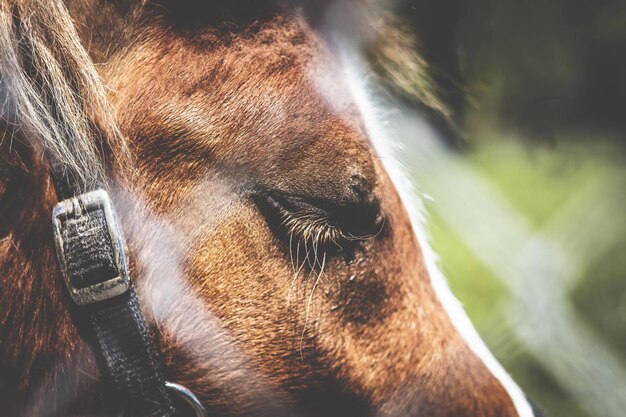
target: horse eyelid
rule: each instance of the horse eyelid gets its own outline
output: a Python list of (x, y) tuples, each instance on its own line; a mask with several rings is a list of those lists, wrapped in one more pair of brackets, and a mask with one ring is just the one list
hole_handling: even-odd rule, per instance
[[(316, 247), (333, 244), (339, 247), (339, 243), (345, 235), (339, 226), (331, 222), (332, 213), (307, 201), (300, 197), (286, 196), (268, 192), (261, 192), (261, 210), (266, 213), (266, 217), (270, 217), (269, 223), (272, 228), (278, 228), (277, 232), (289, 236), (290, 240), (297, 239), (296, 243), (311, 244)], [(270, 220), (273, 216), (274, 221)]]

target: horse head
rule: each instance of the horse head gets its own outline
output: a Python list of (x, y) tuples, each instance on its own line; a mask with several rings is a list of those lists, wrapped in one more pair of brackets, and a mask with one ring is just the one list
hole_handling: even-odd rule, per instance
[[(246, 1), (203, 2), (187, 0), (146, 2), (70, 1), (54, 7), (33, 2), (9, 2), (3, 7), (4, 43), (20, 19), (24, 33), (41, 24), (51, 32), (29, 43), (43, 61), (84, 49), (82, 58), (60, 60), (60, 73), (40, 75), (40, 84), (75, 80), (80, 66), (92, 66), (97, 76), (75, 84), (88, 109), (81, 114), (99, 134), (83, 136), (101, 155), (129, 249), (131, 271), (142, 308), (150, 324), (168, 380), (179, 382), (195, 392), (212, 415), (393, 416), (533, 416), (532, 410), (519, 390), (483, 345), (427, 256), (410, 198), (400, 187), (401, 177), (367, 103), (356, 74), (350, 71), (345, 50), (326, 35), (319, 6), (296, 2)], [(15, 382), (14, 395), (6, 402), (20, 414), (49, 415), (66, 412), (116, 412), (91, 349), (70, 318), (70, 301), (63, 296), (49, 228), (49, 215), (55, 197), (44, 155), (53, 151), (77, 165), (81, 160), (56, 149), (54, 141), (37, 141), (29, 126), (39, 113), (23, 116), (24, 96), (5, 68), (0, 68), (17, 122), (3, 127), (17, 139), (3, 142), (0, 170), (0, 247), (4, 280), (0, 312), (3, 379)], [(71, 104), (52, 87), (48, 99), (60, 106), (57, 117)], [(74, 27), (53, 31), (59, 15)], [(64, 53), (36, 41), (68, 46)], [(100, 83), (106, 97), (88, 93)], [(89, 105), (90, 97), (107, 103), (100, 106)], [(25, 3), (38, 10), (29, 15)]]

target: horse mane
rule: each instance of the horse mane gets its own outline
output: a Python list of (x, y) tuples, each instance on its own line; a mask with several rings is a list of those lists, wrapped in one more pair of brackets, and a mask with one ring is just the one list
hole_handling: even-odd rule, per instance
[[(45, 401), (39, 400), (34, 381), (43, 381), (61, 392), (67, 384), (60, 375), (70, 372), (70, 365), (64, 358), (70, 352), (76, 352), (78, 336), (70, 318), (67, 301), (63, 296), (50, 231), (50, 211), (56, 200), (49, 181), (50, 175), (47, 157), (66, 173), (70, 173), (79, 190), (86, 191), (98, 184), (106, 184), (107, 169), (130, 165), (130, 153), (115, 120), (115, 115), (93, 61), (79, 38), (75, 25), (62, 0), (0, 0), (0, 276), (0, 292), (3, 296), (0, 305), (0, 365), (2, 384), (8, 384), (14, 393), (28, 389), (28, 399), (20, 399), (34, 407), (47, 406)], [(115, 169), (117, 176), (129, 170)], [(67, 392), (77, 389), (72, 385)], [(61, 364), (51, 367), (43, 364)]]
[(66, 172), (70, 171), (79, 188), (86, 191), (95, 184), (106, 183), (106, 156), (116, 162), (128, 161), (129, 153), (123, 138), (116, 124), (114, 112), (107, 100), (105, 90), (94, 64), (81, 41), (68, 11), (62, 1), (16, 0), (5, 0), (0, 5), (0, 110), (0, 118), (10, 139), (22, 139), (29, 145), (40, 149)]

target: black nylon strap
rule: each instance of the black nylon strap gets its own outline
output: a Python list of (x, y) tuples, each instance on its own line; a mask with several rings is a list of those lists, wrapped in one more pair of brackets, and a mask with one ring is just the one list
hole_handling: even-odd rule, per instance
[[(132, 284), (123, 294), (84, 305), (75, 304), (76, 324), (87, 327), (85, 333), (94, 336), (93, 344), (105, 368), (105, 373), (117, 393), (124, 408), (124, 417), (171, 417), (175, 412), (159, 367), (159, 361)], [(95, 291), (110, 279), (120, 274), (119, 261), (104, 210), (87, 210), (80, 207), (80, 198), (74, 199), (78, 187), (73, 184), (71, 173), (60, 172), (58, 165), (51, 163), (55, 186), (60, 197), (64, 200), (61, 204), (77, 208), (59, 222), (57, 250), (63, 251), (59, 257), (67, 285), (78, 290), (86, 289)]]
[(87, 307), (90, 322), (97, 339), (102, 358), (112, 382), (123, 401), (125, 417), (168, 417), (173, 415), (174, 411), (156, 360), (156, 352), (149, 340), (147, 328), (132, 286), (129, 291), (122, 295)]

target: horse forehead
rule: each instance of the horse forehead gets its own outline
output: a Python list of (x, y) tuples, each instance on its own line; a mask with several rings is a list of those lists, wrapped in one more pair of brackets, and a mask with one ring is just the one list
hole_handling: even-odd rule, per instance
[(209, 108), (216, 113), (237, 113), (237, 123), (265, 122), (268, 118), (276, 122), (263, 126), (280, 129), (281, 125), (298, 124), (302, 130), (325, 127), (324, 120), (338, 115), (355, 117), (358, 111), (352, 100), (341, 66), (317, 32), (308, 25), (305, 20), (296, 16), (285, 17), (281, 16), (268, 23), (253, 36), (231, 34), (231, 39), (226, 43), (218, 38), (222, 35), (209, 28), (205, 34), (178, 34), (162, 32), (163, 39), (153, 41), (138, 51), (142, 73), (147, 69), (142, 54), (151, 54), (153, 73), (161, 77), (150, 77), (150, 83), (159, 83), (189, 105)]
[[(297, 16), (288, 18), (281, 17), (259, 30), (256, 37), (236, 36), (230, 44), (216, 44), (206, 40), (203, 48), (188, 39), (190, 35), (169, 33), (162, 27), (159, 34), (112, 60), (105, 68), (105, 74), (111, 81), (115, 99), (124, 111), (120, 112), (121, 126), (139, 137), (184, 138), (184, 143), (211, 149), (215, 158), (252, 160), (270, 153), (279, 159), (295, 152), (307, 158), (307, 148), (312, 147), (329, 159), (346, 158), (348, 149), (354, 163), (363, 165), (369, 157), (367, 139), (358, 110), (352, 99), (341, 65), (316, 32)], [(214, 35), (211, 30), (207, 30), (207, 38)]]

